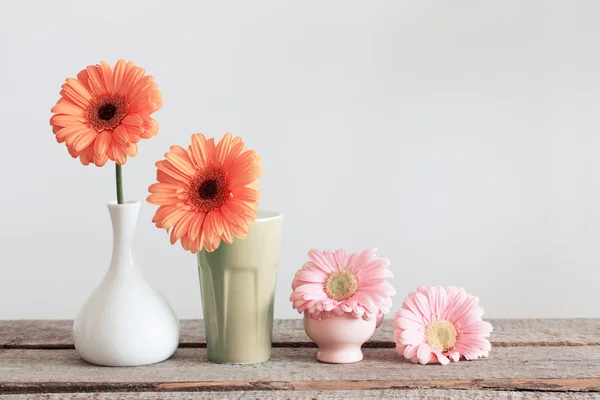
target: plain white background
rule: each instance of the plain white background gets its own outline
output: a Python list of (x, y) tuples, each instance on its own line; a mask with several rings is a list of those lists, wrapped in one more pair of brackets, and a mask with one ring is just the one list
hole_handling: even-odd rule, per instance
[[(309, 248), (361, 250), (372, 246), (392, 261), (395, 312), (405, 296), (418, 285), (455, 284), (480, 297), (487, 317), (600, 317), (600, 46), (600, 2), (594, 1), (286, 1), (42, 1), (2, 0), (0, 10), (0, 166), (2, 173), (0, 192), (0, 318), (72, 318), (102, 277), (109, 263), (112, 237), (106, 202), (114, 199), (114, 168), (81, 167), (54, 138), (48, 121), (62, 83), (87, 65), (124, 58), (143, 66), (158, 81), (165, 105), (155, 116), (161, 127), (158, 137), (141, 143), (139, 155), (124, 166), (126, 198), (144, 201), (156, 172), (153, 164), (174, 144), (187, 146), (191, 133), (200, 132), (219, 138), (229, 130), (262, 155), (265, 174), (261, 179), (262, 207), (285, 213), (284, 245), (278, 279), (276, 317), (297, 317), (288, 300), (293, 273), (305, 262)], [(151, 225), (155, 207), (143, 202), (134, 249), (147, 278), (159, 288), (183, 319), (202, 316), (195, 257), (168, 242), (167, 234)]]

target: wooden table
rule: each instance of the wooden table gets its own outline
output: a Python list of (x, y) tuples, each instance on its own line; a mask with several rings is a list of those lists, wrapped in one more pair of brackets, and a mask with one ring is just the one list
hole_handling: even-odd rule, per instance
[(300, 320), (280, 320), (275, 323), (273, 356), (269, 362), (255, 365), (221, 365), (208, 363), (202, 321), (182, 321), (181, 346), (170, 360), (159, 364), (132, 368), (112, 368), (92, 366), (81, 360), (73, 348), (70, 321), (0, 321), (0, 398), (10, 400), (37, 398), (50, 400), (99, 399), (337, 399), (442, 398), (446, 399), (491, 398), (514, 399), (600, 399), (600, 319), (490, 320), (494, 327), (492, 339), (493, 348), (489, 359), (469, 362), (463, 361), (446, 366), (434, 365), (414, 365), (398, 357), (393, 348), (391, 323), (388, 319), (364, 347), (364, 360), (358, 364), (342, 365), (321, 364), (314, 359), (316, 350), (305, 334)]

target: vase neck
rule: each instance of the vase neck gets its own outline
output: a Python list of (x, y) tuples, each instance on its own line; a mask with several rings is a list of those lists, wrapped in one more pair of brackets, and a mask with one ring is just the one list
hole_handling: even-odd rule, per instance
[(140, 204), (139, 202), (131, 202), (124, 204), (109, 203), (108, 207), (111, 218), (113, 230), (113, 249), (110, 269), (117, 271), (135, 268), (132, 257), (132, 244), (135, 233)]

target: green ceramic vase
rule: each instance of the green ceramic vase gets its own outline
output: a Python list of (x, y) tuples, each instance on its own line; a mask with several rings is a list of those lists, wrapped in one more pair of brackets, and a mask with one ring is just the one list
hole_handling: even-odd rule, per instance
[(197, 255), (208, 355), (209, 360), (216, 363), (247, 364), (267, 361), (271, 355), (272, 330), (277, 267), (279, 262), (282, 234), (283, 215), (279, 213), (260, 211), (257, 219), (250, 227), (250, 231), (245, 239), (236, 238), (232, 244), (223, 243), (213, 252), (199, 251)]

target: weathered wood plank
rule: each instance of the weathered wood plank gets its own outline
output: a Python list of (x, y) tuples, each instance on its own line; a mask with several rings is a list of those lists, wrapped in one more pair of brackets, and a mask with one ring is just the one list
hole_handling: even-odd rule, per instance
[(24, 383), (0, 384), (0, 393), (20, 394), (63, 393), (81, 392), (86, 393), (141, 392), (158, 392), (162, 393), (179, 392), (201, 392), (218, 393), (238, 391), (259, 393), (264, 392), (286, 391), (291, 392), (324, 392), (351, 391), (437, 389), (451, 391), (467, 391), (476, 390), (499, 391), (525, 391), (541, 393), (545, 392), (560, 393), (599, 393), (600, 379), (493, 379), (491, 380), (416, 380), (406, 381), (402, 380), (384, 381), (307, 381), (301, 382), (285, 381), (225, 382), (188, 382), (161, 384), (147, 382), (134, 384), (104, 383)]
[(113, 393), (67, 393), (45, 394), (25, 394), (0, 396), (1, 400), (142, 400), (253, 400), (257, 399), (272, 400), (340, 400), (375, 400), (388, 399), (421, 400), (445, 399), (450, 400), (467, 400), (471, 399), (488, 400), (498, 399), (503, 400), (595, 400), (600, 399), (600, 393), (545, 393), (485, 390), (467, 390), (413, 389), (391, 389), (389, 390), (352, 391), (318, 391), (296, 392), (286, 391), (244, 392), (240, 391), (226, 392), (173, 392)]
[(471, 391), (502, 392), (510, 391), (544, 393), (548, 392), (555, 393), (555, 398), (559, 397), (566, 393), (591, 393), (600, 394), (598, 387), (600, 380), (596, 379), (542, 379), (524, 380), (496, 379), (494, 380), (428, 380), (405, 381), (400, 380), (388, 381), (317, 381), (297, 382), (283, 381), (263, 382), (189, 382), (174, 384), (143, 383), (120, 385), (115, 383), (91, 384), (87, 383), (75, 384), (62, 383), (24, 384), (0, 385), (0, 393), (8, 394), (34, 394), (69, 393), (119, 393), (126, 392), (143, 393), (147, 392), (166, 393), (178, 392), (191, 393), (209, 393), (254, 392), (256, 397), (261, 396), (265, 392), (311, 393), (348, 392), (368, 392), (376, 390), (386, 391), (395, 390), (431, 390), (435, 389), (452, 393)]
[(0, 391), (16, 393), (43, 392), (170, 391), (291, 390), (341, 390), (442, 388), (462, 389), (565, 391), (600, 391), (600, 346), (581, 347), (508, 347), (494, 349), (489, 359), (469, 362), (461, 362), (447, 366), (431, 365), (414, 365), (401, 359), (390, 349), (365, 349), (365, 359), (361, 363), (346, 365), (329, 365), (315, 362), (315, 349), (299, 348), (274, 348), (272, 361), (255, 365), (223, 365), (208, 363), (206, 349), (179, 349), (171, 359), (161, 364), (134, 368), (109, 368), (92, 366), (81, 360), (74, 350), (0, 350)]
[[(520, 346), (600, 346), (600, 319), (531, 319), (519, 320), (501, 319), (499, 320), (490, 320), (495, 329), (492, 335), (492, 344), (497, 347)], [(71, 327), (72, 321), (44, 320), (46, 321), (0, 321), (0, 348), (61, 349), (73, 348)], [(314, 347), (303, 330), (302, 320), (279, 320), (274, 323), (274, 347)], [(181, 347), (205, 347), (205, 341), (203, 320), (182, 320)], [(393, 330), (389, 318), (375, 333), (373, 337), (364, 347), (393, 347)]]

